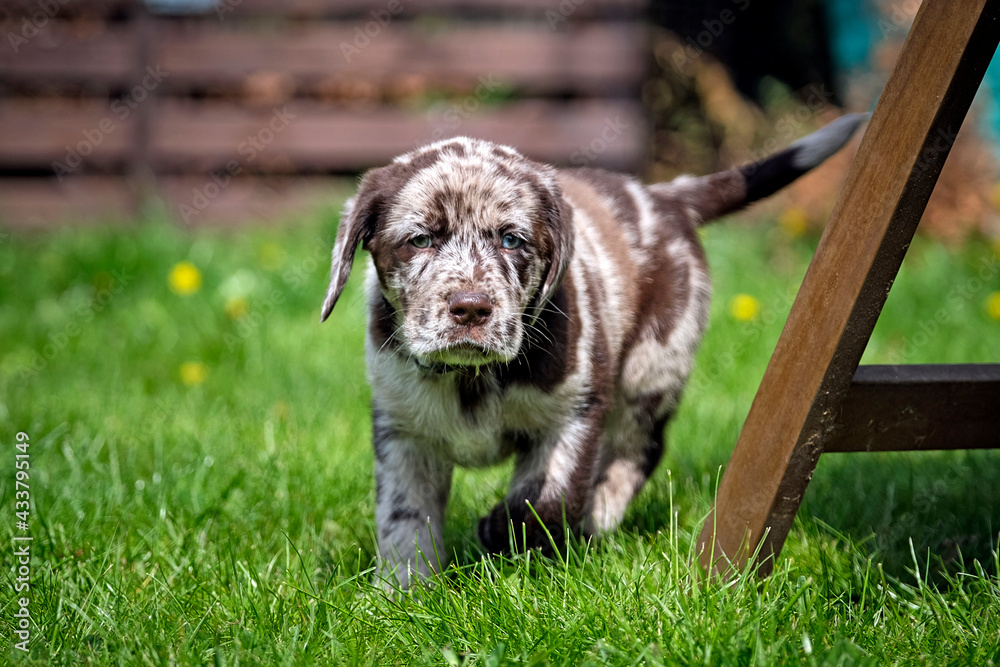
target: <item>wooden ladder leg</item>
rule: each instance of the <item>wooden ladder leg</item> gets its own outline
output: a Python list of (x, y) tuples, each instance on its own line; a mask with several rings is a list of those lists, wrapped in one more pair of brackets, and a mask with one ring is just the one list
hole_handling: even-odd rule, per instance
[(718, 490), (717, 503), (699, 538), (701, 561), (706, 570), (727, 573), (743, 568), (758, 545), (757, 572), (767, 575), (782, 546), (880, 312), (941, 169), (1000, 38), (1000, 0), (924, 0), (876, 108), (857, 155), (771, 359)]

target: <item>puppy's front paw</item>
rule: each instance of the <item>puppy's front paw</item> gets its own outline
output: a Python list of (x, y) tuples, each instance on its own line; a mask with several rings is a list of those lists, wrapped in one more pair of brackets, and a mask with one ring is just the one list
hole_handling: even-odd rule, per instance
[[(434, 562), (418, 550), (409, 558), (400, 556), (399, 550), (385, 548), (380, 555), (376, 575), (383, 588), (387, 592), (394, 589), (405, 590), (410, 588), (417, 582), (426, 583), (444, 565), (440, 561)], [(430, 558), (436, 558), (433, 552)]]
[(561, 520), (555, 521), (550, 525), (542, 525), (524, 502), (524, 506), (519, 512), (516, 504), (500, 503), (486, 516), (480, 519), (477, 530), (479, 539), (485, 550), (490, 553), (510, 553), (512, 549), (518, 553), (531, 549), (540, 549), (544, 555), (551, 556), (565, 543), (565, 532)]
[(406, 561), (395, 559), (386, 559), (379, 562), (376, 576), (384, 592), (389, 593), (397, 591), (406, 591), (419, 576), (411, 561)]
[(485, 551), (492, 554), (509, 553), (511, 548), (510, 537), (510, 529), (511, 525), (506, 506), (500, 503), (490, 513), (479, 520), (477, 530), (479, 540)]

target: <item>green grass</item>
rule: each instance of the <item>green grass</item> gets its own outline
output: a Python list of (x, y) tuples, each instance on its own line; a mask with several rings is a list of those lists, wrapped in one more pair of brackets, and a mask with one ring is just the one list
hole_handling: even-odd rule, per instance
[[(1000, 660), (1000, 590), (997, 577), (1000, 452), (824, 456), (774, 574), (768, 580), (703, 581), (690, 565), (692, 546), (816, 241), (787, 238), (769, 221), (717, 225), (704, 233), (716, 289), (710, 328), (682, 407), (668, 434), (669, 454), (614, 536), (575, 548), (562, 560), (481, 558), (474, 537), (475, 520), (503, 495), (510, 466), (458, 473), (444, 537), (457, 565), (431, 584), (400, 596), (385, 596), (373, 578), (374, 543), (372, 457), (363, 354), (364, 315), (358, 270), (330, 324), (317, 325), (336, 213), (324, 210), (293, 228), (225, 234), (188, 234), (156, 223), (117, 231), (70, 231), (0, 240), (0, 492), (5, 538), (25, 534), (14, 526), (15, 433), (30, 434), (31, 653), (16, 651), (14, 573), (6, 565), (0, 587), (0, 654), (27, 664), (615, 664), (991, 664)], [(891, 295), (864, 362), (1000, 362), (1000, 323), (987, 316), (986, 299), (1000, 287), (998, 265), (972, 290), (981, 262), (995, 257), (985, 242), (951, 250), (917, 239)], [(170, 268), (187, 259), (203, 272), (201, 290), (181, 297), (168, 289)], [(755, 321), (736, 322), (728, 306), (736, 293), (752, 294), (761, 305)], [(203, 363), (205, 382), (190, 387), (182, 381), (181, 365)], [(226, 301), (243, 294), (249, 311), (240, 319), (226, 315)], [(942, 308), (948, 321), (930, 333), (928, 324)]]

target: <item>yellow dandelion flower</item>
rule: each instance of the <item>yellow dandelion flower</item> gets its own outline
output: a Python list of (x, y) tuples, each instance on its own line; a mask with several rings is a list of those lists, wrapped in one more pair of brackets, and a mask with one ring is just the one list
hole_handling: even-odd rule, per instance
[(808, 217), (803, 209), (796, 207), (792, 207), (784, 211), (779, 219), (779, 224), (781, 228), (789, 237), (798, 238), (806, 233), (808, 225)]
[(226, 300), (225, 307), (225, 312), (229, 318), (235, 320), (244, 317), (248, 311), (248, 304), (246, 299), (242, 297), (233, 297)]
[(267, 242), (258, 247), (257, 257), (259, 263), (263, 269), (270, 272), (277, 271), (284, 265), (286, 257), (286, 252), (281, 246), (273, 242)]
[(996, 209), (1000, 209), (1000, 181), (991, 187), (989, 194), (989, 198), (991, 203)]
[(760, 310), (760, 303), (755, 297), (745, 294), (738, 294), (732, 298), (729, 304), (730, 313), (734, 319), (743, 322), (748, 322), (754, 320), (758, 317)]
[(986, 310), (989, 317), (1000, 322), (1000, 291), (990, 293), (986, 300)]
[(182, 382), (188, 386), (196, 386), (200, 385), (205, 381), (207, 374), (207, 370), (206, 365), (200, 362), (190, 361), (182, 364), (180, 368), (180, 374)]
[(168, 280), (169, 286), (172, 291), (179, 295), (186, 296), (196, 292), (200, 289), (202, 282), (201, 272), (191, 262), (183, 261), (174, 265), (169, 275)]

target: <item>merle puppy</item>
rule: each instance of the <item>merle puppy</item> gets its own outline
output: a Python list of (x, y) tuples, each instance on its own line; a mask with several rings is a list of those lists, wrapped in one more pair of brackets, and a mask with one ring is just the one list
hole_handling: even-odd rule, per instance
[(648, 185), (624, 175), (593, 169), (560, 170), (529, 160), (512, 148), (469, 138), (448, 139), (414, 151), (364, 175), (357, 195), (347, 203), (333, 249), (331, 281), (321, 313), (325, 321), (343, 290), (359, 243), (372, 254), (367, 277), (368, 306), (367, 365), (372, 388), (378, 536), (382, 575), (404, 587), (440, 566), (443, 522), (454, 466), (487, 466), (514, 455), (516, 468), (506, 498), (478, 523), (478, 536), (488, 551), (542, 547), (564, 539), (564, 522), (574, 533), (597, 534), (614, 529), (660, 459), (664, 448), (664, 427), (676, 409), (706, 324), (711, 289), (704, 254), (696, 232), (698, 226), (776, 191), (838, 151), (866, 116), (851, 114), (759, 162), (716, 174)]

